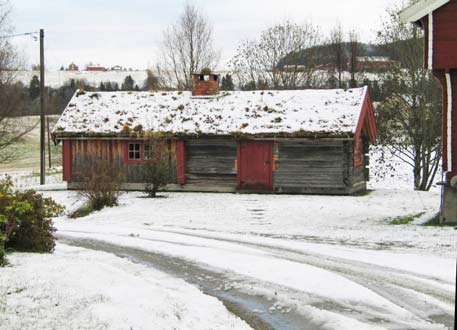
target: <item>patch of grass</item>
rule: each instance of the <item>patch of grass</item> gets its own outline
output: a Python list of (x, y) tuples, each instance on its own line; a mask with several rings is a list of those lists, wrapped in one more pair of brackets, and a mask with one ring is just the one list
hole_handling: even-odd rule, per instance
[(366, 189), (366, 190), (359, 191), (355, 193), (351, 194), (351, 196), (357, 197), (361, 197), (368, 196), (375, 190)]
[(81, 218), (89, 215), (90, 214), (95, 210), (91, 204), (92, 203), (89, 203), (82, 206), (70, 214), (69, 217), (74, 219), (79, 218)]
[[(6, 148), (6, 150), (12, 150), (17, 154), (17, 158), (12, 161), (12, 162), (0, 164), (0, 169), (38, 169), (40, 165), (40, 126), (38, 125), (20, 141)], [(58, 166), (62, 165), (62, 149), (61, 144), (56, 146), (51, 142), (51, 148), (52, 166)], [(27, 117), (19, 117), (14, 120), (21, 121), (25, 121), (26, 124), (34, 124), (38, 122), (39, 118), (38, 116), (31, 116)], [(50, 126), (51, 130), (59, 116), (50, 116)], [(47, 141), (45, 145), (46, 149), (46, 165), (48, 165), (48, 145)]]
[(427, 222), (423, 224), (424, 226), (431, 227), (455, 227), (455, 229), (457, 229), (457, 225), (456, 227), (455, 224), (451, 224), (441, 223), (440, 216), (439, 212), (437, 215)]
[(414, 214), (416, 215), (401, 216), (394, 218), (390, 220), (389, 224), (394, 225), (403, 225), (411, 223), (411, 222), (425, 214), (425, 212), (420, 212), (422, 213)]

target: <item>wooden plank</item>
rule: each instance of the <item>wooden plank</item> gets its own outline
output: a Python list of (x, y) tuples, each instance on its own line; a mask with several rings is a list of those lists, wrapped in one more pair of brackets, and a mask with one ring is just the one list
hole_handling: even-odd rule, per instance
[(186, 161), (185, 146), (185, 142), (181, 140), (182, 141), (176, 141), (176, 169), (177, 183), (182, 185), (186, 184)]
[(67, 182), (71, 182), (72, 180), (72, 141), (70, 140), (64, 140), (63, 143), (62, 155), (63, 159), (63, 180)]

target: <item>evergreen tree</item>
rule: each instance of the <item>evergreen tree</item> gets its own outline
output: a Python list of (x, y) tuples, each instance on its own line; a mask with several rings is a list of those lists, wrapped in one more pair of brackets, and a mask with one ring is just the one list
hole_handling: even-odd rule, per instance
[(106, 89), (106, 88), (103, 82), (100, 82), (99, 89), (101, 91), (105, 91)]
[(226, 74), (225, 77), (222, 78), (222, 82), (221, 89), (227, 91), (233, 91), (234, 89), (234, 84), (232, 78), (233, 77), (229, 74)]
[(113, 82), (112, 85), (112, 91), (119, 91), (119, 86), (117, 82)]
[(109, 81), (105, 83), (105, 91), (113, 91), (113, 87), (110, 81)]
[(29, 90), (29, 96), (31, 100), (35, 100), (40, 94), (40, 82), (37, 76), (35, 74), (30, 81)]
[(248, 82), (241, 88), (245, 91), (249, 91), (258, 89), (256, 88), (256, 84), (255, 81), (252, 80)]
[(127, 77), (125, 77), (124, 81), (121, 88), (124, 91), (133, 91), (134, 89), (135, 83), (133, 79), (129, 74)]

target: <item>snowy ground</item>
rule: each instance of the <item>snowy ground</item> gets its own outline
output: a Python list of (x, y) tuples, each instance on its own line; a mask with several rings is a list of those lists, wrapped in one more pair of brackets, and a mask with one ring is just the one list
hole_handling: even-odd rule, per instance
[[(93, 299), (92, 291), (99, 292), (109, 302), (90, 303), (85, 311), (94, 317), (95, 322), (107, 322), (106, 329), (115, 329), (118, 317), (135, 329), (151, 329), (134, 323), (134, 311), (163, 307), (163, 314), (155, 314), (159, 323), (173, 313), (173, 307), (166, 304), (158, 306), (155, 299), (148, 300), (140, 309), (133, 299), (117, 300), (112, 297), (116, 292), (104, 291), (104, 285), (116, 280), (117, 285), (136, 291), (145, 280), (158, 284), (162, 274), (150, 269), (151, 264), (174, 277), (180, 277), (219, 298), (229, 294), (248, 300), (253, 297), (267, 306), (266, 310), (246, 307), (250, 313), (274, 324), (274, 329), (425, 329), (451, 329), (454, 302), (456, 231), (453, 227), (425, 227), (417, 224), (434, 216), (439, 208), (440, 196), (438, 187), (427, 193), (412, 191), (407, 168), (400, 168), (384, 177), (374, 168), (371, 194), (358, 197), (332, 196), (289, 196), (181, 193), (165, 193), (166, 198), (146, 199), (139, 193), (122, 194), (119, 207), (103, 210), (77, 220), (70, 220), (65, 216), (55, 219), (59, 237), (64, 242), (111, 253), (111, 256), (71, 248), (64, 244), (58, 245), (56, 256), (13, 255), (9, 257), (19, 270), (29, 264), (44, 265), (43, 274), (53, 274), (48, 281), (36, 282), (26, 280), (33, 289), (22, 291), (0, 287), (0, 299), (8, 297), (5, 311), (14, 326), (14, 310), (22, 306), (33, 308), (20, 300), (23, 295), (37, 296), (39, 287), (57, 283), (50, 296), (58, 296), (62, 286), (81, 288), (81, 298)], [(83, 204), (75, 192), (64, 191), (44, 191), (66, 206), (68, 212)], [(80, 283), (76, 274), (85, 274), (107, 266), (105, 262), (110, 264), (113, 279), (107, 272), (101, 281), (90, 282), (96, 275), (83, 276)], [(222, 304), (207, 297), (209, 306), (202, 322), (211, 322)], [(116, 274), (130, 267), (142, 269), (138, 282)], [(183, 302), (184, 310), (199, 314), (207, 307), (191, 309), (186, 294), (177, 293), (177, 299)], [(227, 321), (211, 324), (210, 329), (224, 329), (237, 320), (225, 311)], [(413, 224), (391, 225), (392, 219), (405, 216), (418, 217)], [(67, 261), (74, 280), (64, 271), (52, 271), (53, 260), (63, 268)], [(118, 315), (98, 314), (100, 310), (113, 308), (123, 312)], [(129, 258), (142, 265), (133, 265), (124, 260), (115, 259), (114, 254)], [(176, 329), (193, 329), (184, 321), (176, 325)], [(9, 279), (21, 272), (8, 267)], [(75, 318), (75, 325), (80, 317), (67, 312), (65, 319)], [(79, 256), (94, 258), (89, 262), (79, 262)], [(155, 256), (155, 262), (146, 263), (147, 255)], [(165, 294), (175, 290), (164, 284)], [(191, 295), (203, 299), (196, 289)], [(211, 289), (208, 285), (212, 280), (218, 283)], [(79, 304), (76, 299), (68, 304)], [(287, 323), (287, 317), (296, 322)]]
[(245, 323), (228, 312), (218, 300), (203, 294), (196, 288), (182, 281), (150, 268), (127, 261), (106, 253), (91, 251), (59, 244), (54, 255), (14, 254), (8, 258), (13, 267), (3, 268), (0, 273), (0, 329), (16, 330), (35, 329), (124, 329), (250, 329)]

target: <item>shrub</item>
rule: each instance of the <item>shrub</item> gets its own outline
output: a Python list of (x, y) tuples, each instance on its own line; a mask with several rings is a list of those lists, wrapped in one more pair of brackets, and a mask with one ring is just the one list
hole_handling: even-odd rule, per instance
[(94, 210), (100, 210), (104, 207), (109, 207), (116, 206), (117, 204), (121, 186), (124, 181), (124, 176), (120, 166), (116, 163), (98, 156), (95, 152), (91, 152), (85, 159), (84, 163), (81, 167), (80, 173), (78, 174), (82, 189), (79, 194), (87, 199), (89, 205), (88, 206)]
[(147, 144), (151, 160), (143, 165), (143, 178), (145, 182), (145, 191), (150, 198), (156, 197), (157, 191), (171, 182), (172, 177), (171, 172), (171, 153), (168, 144), (160, 140), (152, 139), (145, 143), (145, 147)]
[(45, 198), (33, 190), (21, 191), (13, 191), (11, 178), (0, 180), (0, 264), (4, 264), (5, 248), (11, 248), (20, 251), (49, 253), (53, 252), (55, 245), (53, 234), (55, 230), (52, 223), (51, 217), (57, 216), (63, 212), (63, 207), (55, 202), (50, 198)]
[(74, 211), (68, 216), (71, 218), (79, 218), (84, 217), (88, 215), (94, 211), (93, 207), (89, 203), (86, 204), (80, 207)]
[(5, 245), (4, 247), (6, 240), (6, 233), (4, 228), (5, 228), (7, 224), (7, 220), (5, 216), (1, 214), (0, 215), (0, 266), (3, 266), (5, 263)]

